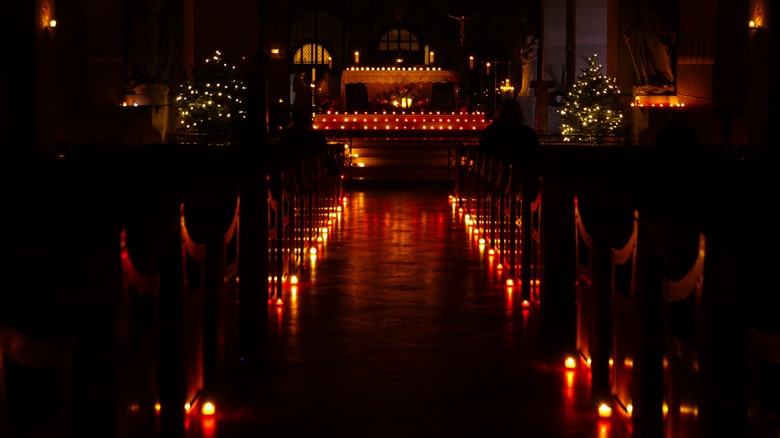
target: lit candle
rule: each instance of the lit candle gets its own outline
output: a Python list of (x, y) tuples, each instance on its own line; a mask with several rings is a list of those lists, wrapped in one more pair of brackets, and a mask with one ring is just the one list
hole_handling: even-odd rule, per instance
[(330, 56), (328, 59), (328, 66), (329, 70), (332, 70), (332, 59)]
[(354, 54), (354, 60), (355, 64), (358, 64), (359, 62), (359, 51), (355, 51)]
[(469, 66), (470, 70), (473, 70), (474, 66), (474, 58), (475, 57), (471, 56), (469, 58)]
[(610, 406), (605, 403), (603, 403), (599, 405), (598, 410), (599, 417), (606, 418), (610, 417), (612, 412), (612, 410)]
[(434, 62), (434, 53), (432, 50), (429, 54), (429, 63), (433, 64)]
[(486, 64), (486, 74), (489, 75), (490, 73), (490, 67), (491, 65), (488, 61)]

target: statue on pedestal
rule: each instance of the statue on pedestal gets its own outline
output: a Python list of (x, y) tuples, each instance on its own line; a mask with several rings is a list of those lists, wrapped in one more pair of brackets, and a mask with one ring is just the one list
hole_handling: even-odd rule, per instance
[(663, 22), (661, 14), (650, 10), (647, 4), (643, 2), (640, 7), (639, 14), (635, 21), (626, 29), (623, 35), (635, 70), (635, 90), (640, 90), (642, 94), (662, 94), (674, 91), (674, 75), (672, 57), (672, 51), (676, 38), (676, 30), (667, 23)]
[(526, 47), (521, 51), (522, 73), (521, 87), (518, 95), (522, 96), (531, 94), (531, 82), (535, 80), (537, 65), (537, 53), (539, 41), (534, 35), (528, 35), (526, 38)]

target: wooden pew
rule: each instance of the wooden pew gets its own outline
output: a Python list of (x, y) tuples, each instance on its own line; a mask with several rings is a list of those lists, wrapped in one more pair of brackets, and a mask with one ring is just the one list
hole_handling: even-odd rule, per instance
[(700, 233), (698, 256), (686, 274), (679, 278), (665, 278), (663, 282), (665, 347), (663, 361), (663, 390), (664, 436), (684, 436), (695, 437), (704, 436), (700, 416), (706, 403), (701, 397), (706, 393), (702, 385), (706, 384), (701, 375), (702, 360), (706, 360), (703, 342), (707, 332), (703, 304), (705, 249), (706, 240), (704, 235)]
[(521, 281), (522, 299), (528, 300), (531, 306), (540, 307), (542, 298), (541, 294), (542, 288), (541, 283), (544, 276), (544, 260), (542, 252), (542, 177), (538, 177), (538, 181), (528, 180), (524, 183), (522, 226), (522, 245), (521, 254), (522, 260)]
[(612, 337), (608, 340), (610, 384), (611, 392), (616, 402), (617, 414), (623, 418), (629, 431), (633, 430), (631, 419), (634, 411), (635, 399), (641, 397), (642, 386), (639, 375), (635, 375), (635, 370), (641, 368), (644, 355), (642, 350), (645, 343), (644, 332), (641, 327), (647, 307), (641, 291), (637, 290), (637, 271), (638, 257), (637, 253), (639, 226), (639, 213), (635, 210), (633, 222), (633, 230), (625, 244), (619, 247), (612, 247), (610, 251), (611, 259), (609, 297), (609, 331)]
[(124, 226), (120, 233), (120, 253), (122, 269), (122, 282), (121, 297), (115, 310), (116, 334), (116, 400), (117, 420), (115, 424), (115, 433), (117, 437), (158, 436), (158, 418), (160, 403), (159, 361), (160, 273), (145, 274), (138, 269), (132, 259), (127, 244), (127, 230)]
[(229, 226), (222, 234), (220, 244), (213, 252), (217, 253), (214, 279), (217, 285), (213, 301), (214, 305), (212, 314), (214, 319), (213, 332), (213, 350), (215, 366), (212, 378), (217, 382), (222, 382), (229, 376), (231, 368), (240, 361), (239, 329), (239, 298), (238, 289), (239, 285), (238, 268), (240, 254), (238, 245), (241, 221), (241, 204), (240, 195), (236, 197), (235, 209)]
[(204, 306), (206, 282), (206, 245), (202, 242), (194, 242), (188, 230), (184, 204), (180, 204), (179, 230), (181, 253), (181, 278), (182, 286), (180, 294), (181, 308), (181, 321), (180, 342), (182, 350), (182, 367), (180, 371), (185, 377), (184, 399), (185, 413), (185, 429), (197, 414), (203, 402), (204, 378), (204, 322), (205, 310)]
[(506, 277), (512, 280), (515, 285), (519, 284), (521, 280), (522, 264), (522, 245), (523, 181), (522, 170), (510, 164), (507, 168), (507, 179), (502, 196), (503, 200), (503, 216), (502, 220), (504, 248), (501, 254), (501, 260), (506, 272)]

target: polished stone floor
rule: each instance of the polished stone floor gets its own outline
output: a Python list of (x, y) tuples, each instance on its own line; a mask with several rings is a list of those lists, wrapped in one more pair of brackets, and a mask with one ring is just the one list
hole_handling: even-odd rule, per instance
[(289, 290), (282, 305), (270, 308), (266, 355), (257, 363), (247, 363), (233, 374), (230, 384), (210, 395), (217, 404), (216, 416), (194, 419), (189, 434), (194, 437), (325, 436), (352, 437), (508, 436), (529, 437), (626, 437), (618, 423), (598, 419), (583, 372), (564, 369), (562, 358), (542, 356), (534, 310), (522, 309), (517, 292), (510, 292), (447, 198), (451, 191), (443, 188), (348, 189), (343, 213), (334, 224), (315, 259), (303, 273), (296, 290)]

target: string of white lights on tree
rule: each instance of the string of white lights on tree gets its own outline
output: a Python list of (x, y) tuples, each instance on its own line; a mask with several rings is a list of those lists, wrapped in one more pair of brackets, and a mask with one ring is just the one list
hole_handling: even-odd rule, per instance
[(228, 134), (237, 132), (239, 125), (245, 121), (247, 116), (244, 96), (247, 92), (247, 88), (237, 75), (236, 67), (227, 63), (222, 58), (221, 51), (216, 51), (213, 56), (204, 60), (203, 64), (194, 66), (191, 79), (182, 84), (176, 98), (176, 106), (179, 119), (179, 128), (186, 133)]
[(576, 81), (563, 99), (563, 108), (560, 112), (561, 123), (560, 128), (564, 141), (580, 141), (596, 143), (607, 137), (617, 135), (624, 124), (623, 114), (620, 108), (621, 100), (620, 90), (616, 84), (616, 79), (608, 77), (602, 73), (603, 67), (597, 62), (597, 53), (583, 59), (587, 62), (587, 67), (583, 68)]

